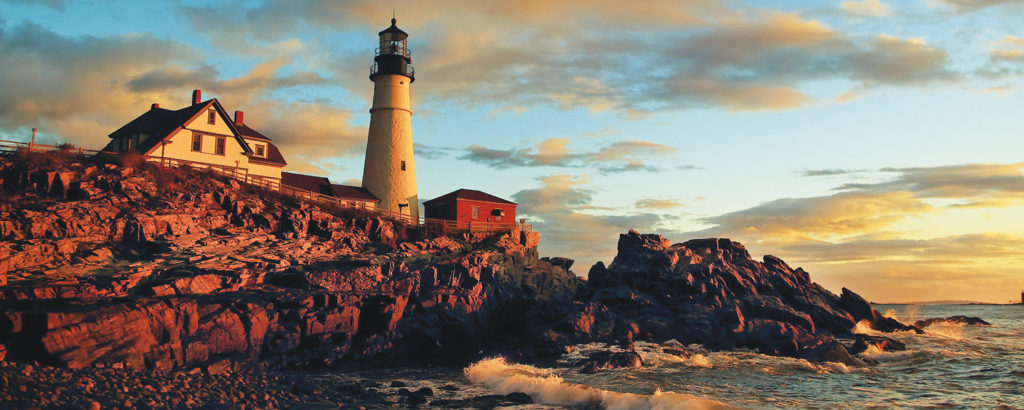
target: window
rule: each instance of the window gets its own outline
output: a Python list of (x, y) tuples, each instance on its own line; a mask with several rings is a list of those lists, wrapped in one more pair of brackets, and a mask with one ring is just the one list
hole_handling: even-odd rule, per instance
[(218, 155), (224, 155), (225, 153), (225, 149), (226, 139), (222, 137), (218, 137), (216, 141), (215, 154)]
[(212, 125), (216, 123), (216, 111), (212, 109), (208, 110), (208, 115), (207, 122)]
[(406, 169), (406, 163), (405, 161), (401, 161), (400, 165), (400, 169), (403, 171), (407, 170)]
[(125, 141), (126, 143), (125, 151), (130, 151), (133, 147), (132, 141), (133, 143), (132, 137), (128, 136)]
[(265, 149), (264, 145), (258, 144), (255, 147), (255, 155), (261, 157), (265, 157)]
[(472, 219), (479, 219), (479, 212), (480, 210), (478, 206), (473, 206), (472, 209)]
[(195, 152), (201, 152), (202, 150), (202, 135), (197, 133), (194, 133), (192, 139), (192, 145), (191, 150)]

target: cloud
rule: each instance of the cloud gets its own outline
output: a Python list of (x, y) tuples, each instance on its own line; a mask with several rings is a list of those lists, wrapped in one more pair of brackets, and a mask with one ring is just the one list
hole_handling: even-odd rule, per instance
[(123, 81), (142, 75), (159, 67), (176, 66), (199, 55), (196, 51), (182, 44), (141, 34), (100, 37), (89, 36), (67, 37), (59, 35), (34, 23), (22, 23), (0, 32), (0, 80), (0, 128), (10, 130), (25, 127), (37, 127), (44, 132), (62, 135), (67, 140), (87, 146), (99, 147), (106, 143), (106, 135), (120, 126), (118, 116), (132, 107), (144, 108), (159, 95), (152, 93), (137, 93), (125, 87)]
[(635, 202), (635, 208), (657, 210), (678, 208), (684, 206), (683, 203), (673, 199), (666, 199), (646, 198)]
[(930, 210), (931, 206), (907, 192), (845, 192), (829, 196), (804, 198), (786, 198), (774, 200), (754, 207), (709, 218), (704, 221), (716, 226), (703, 233), (715, 236), (735, 236), (754, 237), (765, 240), (802, 241), (816, 239), (821, 240), (883, 229), (905, 218)]
[(587, 273), (592, 264), (601, 259), (610, 262), (607, 258), (614, 256), (618, 235), (632, 229), (651, 231), (662, 221), (662, 217), (652, 213), (637, 213), (622, 215), (601, 215), (587, 212), (594, 209), (591, 203), (594, 190), (587, 187), (586, 178), (568, 175), (556, 174), (539, 178), (541, 187), (522, 190), (512, 195), (513, 200), (518, 203), (520, 214), (534, 224), (534, 229), (541, 233), (542, 237), (540, 250), (543, 255), (555, 256), (560, 255), (577, 259), (575, 271), (582, 275)]
[(858, 172), (860, 171), (832, 168), (827, 169), (806, 169), (799, 172), (802, 176), (808, 177), (823, 176), (845, 175)]
[(992, 44), (993, 48), (990, 52), (990, 58), (994, 61), (1002, 61), (1019, 62), (1024, 61), (1024, 38), (1008, 35)]
[(448, 158), (455, 152), (460, 150), (449, 147), (431, 146), (418, 143), (413, 143), (414, 149), (416, 157), (421, 158), (434, 160)]
[(54, 9), (60, 11), (64, 11), (67, 3), (67, 1), (63, 0), (2, 0), (0, 3), (22, 4), (39, 5), (43, 5)]
[[(398, 2), (399, 22), (410, 33), (418, 76), (431, 80), (417, 83), (418, 92), (433, 101), (443, 100), (471, 106), (487, 103), (514, 110), (545, 105), (562, 109), (615, 110), (633, 116), (649, 112), (700, 107), (721, 107), (731, 111), (793, 109), (811, 104), (821, 98), (805, 90), (809, 83), (832, 80), (850, 80), (859, 91), (881, 86), (916, 86), (957, 79), (949, 69), (945, 51), (916, 40), (848, 34), (797, 14), (754, 9), (736, 9), (716, 1), (677, 2), (655, 1), (642, 3), (565, 1), (556, 3), (532, 1), (511, 3), (452, 1), (445, 7), (419, 2)], [(366, 38), (366, 49), (374, 46), (373, 32), (382, 28), (390, 9), (367, 0), (342, 3), (304, 1), (286, 2), (255, 2), (242, 5), (183, 6), (183, 13), (195, 28), (215, 42), (232, 42), (221, 47), (230, 54), (306, 32), (358, 34)], [(314, 52), (312, 59), (346, 85), (365, 81), (366, 67), (352, 60), (369, 60), (369, 52), (344, 49)], [(856, 2), (862, 11), (880, 7), (874, 0)]]
[(953, 206), (1007, 206), (1021, 203), (1024, 199), (1024, 162), (1009, 164), (974, 164), (933, 167), (901, 168), (885, 168), (880, 171), (896, 174), (891, 180), (877, 183), (856, 183), (844, 184), (836, 189), (855, 192), (903, 192), (912, 193), (916, 198), (945, 199), (959, 200)]
[[(1004, 259), (1009, 258), (1024, 260), (1024, 255), (1019, 251), (1024, 245), (1024, 237), (1008, 234), (987, 233), (966, 234), (926, 239), (886, 238), (872, 234), (861, 235), (840, 243), (817, 242), (799, 243), (785, 246), (784, 249), (798, 255), (805, 261), (834, 262), (895, 260), (910, 261), (941, 261), (958, 260), (964, 262), (982, 259)], [(890, 233), (885, 236), (898, 234)]]
[(674, 148), (664, 145), (645, 141), (631, 140), (614, 142), (596, 150), (579, 152), (569, 148), (570, 138), (549, 138), (537, 144), (535, 148), (508, 149), (504, 150), (488, 148), (475, 144), (467, 148), (467, 153), (459, 158), (498, 169), (505, 169), (517, 167), (570, 167), (574, 168), (593, 167), (604, 173), (613, 173), (631, 171), (655, 171), (659, 168), (646, 164), (645, 160), (652, 157), (668, 155), (675, 152)]
[(1024, 0), (941, 0), (943, 3), (951, 5), (960, 11), (969, 12), (995, 6), (1010, 5), (1019, 5), (1024, 4)]
[(246, 104), (246, 122), (272, 138), (275, 144), (280, 146), (289, 163), (287, 169), (291, 172), (323, 174), (328, 169), (355, 169), (361, 175), (362, 161), (360, 157), (365, 153), (365, 146), (368, 130), (364, 127), (354, 127), (350, 125), (352, 112), (345, 109), (334, 107), (321, 101), (311, 101), (287, 102), (270, 99), (255, 99)]
[(884, 17), (890, 15), (892, 11), (890, 5), (879, 0), (869, 0), (853, 1), (842, 1), (839, 6), (842, 11), (847, 14), (856, 17)]
[(862, 86), (897, 85), (922, 85), (955, 79), (958, 75), (946, 68), (947, 55), (944, 50), (927, 44), (922, 38), (904, 39), (886, 35), (877, 35), (874, 40), (872, 53), (858, 53), (849, 57), (845, 62), (850, 64), (850, 78), (862, 81)]

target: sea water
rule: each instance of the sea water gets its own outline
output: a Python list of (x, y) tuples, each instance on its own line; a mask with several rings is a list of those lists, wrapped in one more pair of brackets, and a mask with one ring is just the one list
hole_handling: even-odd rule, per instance
[[(708, 352), (685, 359), (661, 353), (660, 346), (638, 343), (638, 350), (646, 364), (640, 369), (620, 369), (584, 374), (571, 367), (541, 368), (506, 362), (503, 358), (486, 359), (465, 368), (465, 383), (501, 394), (517, 391), (528, 393), (538, 405), (573, 406), (595, 406), (609, 408), (705, 408), (728, 407), (753, 408), (788, 407), (807, 408), (862, 407), (1024, 407), (1024, 305), (879, 305), (875, 308), (905, 323), (927, 318), (957, 315), (976, 316), (988, 321), (993, 326), (934, 325), (927, 327), (924, 335), (905, 332), (884, 335), (905, 343), (908, 350), (897, 352), (867, 352), (867, 356), (878, 362), (874, 367), (859, 367), (828, 363), (818, 364), (798, 359), (767, 356), (752, 352)], [(582, 345), (572, 355), (581, 355), (604, 346)]]
[[(535, 403), (516, 408), (700, 409), (717, 408), (890, 408), (894, 407), (971, 408), (1024, 408), (1024, 305), (875, 305), (877, 310), (908, 324), (921, 319), (959, 315), (979, 317), (993, 326), (967, 326), (945, 323), (927, 327), (924, 336), (912, 332), (878, 333), (859, 326), (858, 332), (887, 336), (906, 344), (906, 351), (863, 353), (879, 363), (868, 368), (831, 363), (812, 363), (801, 359), (769, 356), (750, 351), (709, 352), (692, 345), (688, 347), (697, 353), (687, 358), (661, 352), (665, 344), (679, 348), (679, 344), (636, 343), (637, 352), (644, 358), (644, 366), (637, 369), (613, 369), (585, 375), (573, 363), (591, 353), (617, 347), (594, 344), (580, 345), (553, 365), (533, 366), (495, 357), (480, 360), (462, 369), (436, 368), (408, 368), (331, 376), (376, 380), (381, 387), (398, 378), (416, 387), (431, 387), (435, 392), (434, 399), (456, 399), (516, 392), (528, 393)], [(457, 385), (457, 391), (443, 390), (444, 385)]]

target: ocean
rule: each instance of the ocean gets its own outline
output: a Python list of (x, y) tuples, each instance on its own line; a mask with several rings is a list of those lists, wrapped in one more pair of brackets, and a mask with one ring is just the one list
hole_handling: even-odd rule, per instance
[(875, 305), (876, 309), (907, 323), (926, 318), (962, 315), (980, 317), (993, 326), (931, 325), (922, 336), (912, 332), (882, 334), (907, 344), (906, 351), (866, 353), (879, 364), (862, 368), (829, 363), (817, 364), (798, 359), (768, 356), (749, 351), (703, 352), (686, 359), (660, 352), (662, 346), (640, 342), (636, 347), (646, 363), (642, 368), (608, 370), (586, 375), (569, 364), (576, 358), (607, 346), (581, 345), (557, 363), (542, 367), (510, 362), (499, 356), (481, 360), (460, 371), (419, 369), (398, 370), (389, 374), (388, 378), (404, 378), (411, 384), (437, 388), (445, 384), (459, 386), (458, 390), (435, 398), (454, 399), (490, 394), (528, 393), (535, 403), (516, 408), (540, 408), (563, 407), (664, 409), (673, 408), (857, 408), (872, 407), (995, 408), (1024, 408), (1024, 305)]

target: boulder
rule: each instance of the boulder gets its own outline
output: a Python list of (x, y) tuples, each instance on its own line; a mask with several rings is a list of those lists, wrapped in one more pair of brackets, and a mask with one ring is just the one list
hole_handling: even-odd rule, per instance
[(853, 354), (860, 354), (866, 351), (871, 347), (873, 347), (878, 351), (901, 351), (906, 350), (906, 345), (903, 343), (887, 337), (881, 336), (875, 336), (859, 334), (854, 334), (855, 340), (848, 350)]
[(581, 365), (581, 373), (595, 373), (599, 371), (618, 368), (639, 368), (643, 366), (643, 360), (641, 356), (634, 351), (622, 352), (601, 351), (593, 354), (583, 361)]
[(990, 326), (990, 323), (978, 317), (971, 317), (960, 315), (957, 315), (944, 318), (932, 318), (915, 321), (914, 326), (918, 328), (924, 328), (939, 323), (945, 323), (975, 326)]

